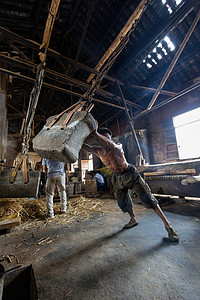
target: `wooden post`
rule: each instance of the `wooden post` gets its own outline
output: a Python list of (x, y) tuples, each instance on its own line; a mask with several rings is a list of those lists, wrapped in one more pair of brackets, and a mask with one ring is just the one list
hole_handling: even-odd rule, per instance
[(23, 118), (21, 127), (20, 132), (20, 134), (24, 134), (23, 133), (25, 122), (25, 118)]
[[(6, 76), (2, 74), (0, 74), (0, 159), (4, 159), (4, 155), (6, 151), (5, 146), (6, 148), (7, 140), (7, 117), (6, 98)], [(0, 169), (1, 171), (1, 166)]]

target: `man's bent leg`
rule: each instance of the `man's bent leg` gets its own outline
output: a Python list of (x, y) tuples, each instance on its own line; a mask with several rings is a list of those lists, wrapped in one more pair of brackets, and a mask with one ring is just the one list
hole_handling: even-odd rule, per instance
[(170, 223), (167, 219), (160, 207), (157, 200), (152, 194), (150, 189), (148, 185), (143, 179), (141, 176), (140, 176), (137, 183), (134, 186), (134, 190), (138, 195), (144, 205), (148, 208), (152, 208), (155, 212), (160, 218), (163, 222), (168, 233), (170, 240), (174, 241), (178, 241), (179, 239), (178, 235), (172, 227)]
[(136, 219), (135, 215), (133, 211), (133, 207), (132, 200), (128, 192), (128, 189), (126, 188), (124, 189), (116, 190), (115, 192), (116, 198), (118, 202), (118, 206), (120, 207), (123, 212), (128, 212), (128, 215), (129, 213), (131, 219), (130, 219), (129, 223), (125, 224), (123, 228), (126, 229), (128, 229), (138, 225), (138, 223)]
[(167, 219), (160, 207), (158, 203), (157, 206), (154, 208), (153, 209), (157, 215), (161, 218), (165, 225), (166, 231), (168, 232), (168, 236), (171, 241), (179, 241), (179, 239), (178, 235), (171, 225), (169, 221)]

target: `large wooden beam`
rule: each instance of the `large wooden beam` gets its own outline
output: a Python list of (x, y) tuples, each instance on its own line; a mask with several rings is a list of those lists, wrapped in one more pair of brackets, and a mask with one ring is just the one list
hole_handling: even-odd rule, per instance
[(137, 115), (132, 118), (132, 120), (135, 120), (145, 116), (147, 114), (162, 107), (163, 106), (170, 103), (170, 102), (174, 101), (179, 98), (200, 87), (200, 80), (199, 80), (194, 84), (192, 85), (187, 88), (176, 94), (176, 96), (171, 97), (165, 100), (158, 104), (153, 106), (151, 109), (147, 110), (144, 111)]
[[(17, 34), (12, 32), (9, 30), (5, 28), (0, 26), (0, 32), (2, 32), (4, 36), (9, 38), (22, 44), (36, 51), (40, 52), (43, 49), (40, 49), (42, 45), (38, 43), (29, 39), (27, 39)], [(60, 62), (62, 61), (73, 65), (75, 61), (71, 59), (65, 56), (64, 56), (58, 52), (48, 48), (48, 55), (56, 59)], [(98, 74), (99, 72), (92, 68), (78, 62), (76, 64), (79, 68), (83, 70), (91, 73)], [(122, 85), (124, 85), (124, 83), (117, 79), (111, 76), (105, 74), (104, 78), (109, 80), (113, 82), (118, 82)], [(141, 87), (132, 84), (133, 88), (140, 89)], [(164, 91), (165, 92), (161, 91), (161, 93), (165, 94), (168, 92), (168, 94), (172, 92)], [(148, 90), (153, 90), (151, 89), (153, 88), (144, 87), (141, 89), (146, 88)], [(153, 89), (155, 92), (156, 90), (157, 89)]]
[[(88, 84), (72, 78), (68, 76), (46, 68), (45, 72), (46, 76), (52, 78), (57, 81), (61, 82), (66, 83), (66, 82), (78, 87), (82, 88), (86, 90), (89, 89), (90, 85)], [(0, 61), (1, 61), (5, 63), (17, 66), (25, 69), (30, 70), (30, 69), (34, 71), (34, 73), (37, 68), (37, 65), (31, 62), (28, 62), (16, 59), (0, 54)], [(106, 98), (109, 98), (113, 100), (120, 101), (122, 101), (120, 97), (116, 95), (106, 91), (102, 89), (97, 89), (96, 93)], [(145, 108), (131, 101), (126, 99), (128, 105), (136, 108), (140, 110), (144, 109)]]
[(195, 159), (193, 160), (183, 161), (171, 163), (167, 163), (151, 165), (137, 166), (138, 171), (143, 174), (147, 174), (151, 173), (151, 175), (155, 174), (156, 175), (160, 174), (161, 175), (184, 174), (186, 174), (190, 172), (186, 170), (194, 170), (193, 173), (197, 173), (198, 174), (200, 170), (200, 159)]
[[(108, 59), (121, 42), (121, 39), (125, 37), (132, 28), (132, 27), (141, 16), (147, 3), (147, 0), (142, 0), (131, 16), (122, 29), (110, 46), (99, 61), (95, 68), (96, 71), (99, 71), (103, 65)], [(95, 75), (91, 73), (87, 80), (88, 83), (93, 79)]]
[[(43, 87), (45, 87), (59, 91), (67, 94), (72, 95), (76, 97), (81, 98), (82, 96), (83, 95), (60, 87), (59, 87), (43, 82)], [(0, 73), (8, 74), (14, 77), (18, 78), (22, 80), (27, 81), (34, 83), (35, 81), (35, 80), (29, 77), (16, 73), (6, 69), (0, 68)], [(92, 98), (94, 99), (92, 100), (100, 103), (105, 104), (109, 106), (116, 107), (116, 108), (124, 110), (125, 108), (121, 106), (108, 102), (96, 98)]]

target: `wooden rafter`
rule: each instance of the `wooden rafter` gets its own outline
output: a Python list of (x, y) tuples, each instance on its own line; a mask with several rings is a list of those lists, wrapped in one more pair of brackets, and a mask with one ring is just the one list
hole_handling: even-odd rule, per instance
[[(90, 86), (89, 84), (79, 81), (68, 76), (49, 69), (46, 69), (46, 77), (49, 77), (60, 83), (66, 83), (71, 84), (74, 86), (82, 88), (86, 91)], [(18, 66), (29, 70), (31, 69), (33, 70), (37, 68), (37, 65), (33, 63), (27, 63), (27, 62), (7, 57), (7, 56), (0, 54), (0, 60), (9, 64)], [(112, 93), (100, 89), (96, 91), (96, 93), (104, 97), (119, 101), (122, 99), (118, 96)], [(127, 103), (131, 106), (135, 107), (141, 110), (145, 108), (137, 104), (130, 100), (126, 99)]]
[[(59, 87), (43, 82), (43, 86), (51, 89), (55, 89), (56, 90), (67, 94), (74, 95), (74, 96), (79, 98), (82, 97), (82, 94), (68, 90), (67, 90), (63, 88)], [(20, 78), (20, 79), (31, 82), (35, 82), (35, 80), (29, 77), (16, 73), (6, 69), (0, 68), (0, 72), (5, 73), (3, 74), (8, 74), (14, 77)], [(124, 107), (108, 102), (104, 101), (99, 99), (93, 98), (94, 101), (101, 103), (118, 108), (124, 110)]]
[[(1, 32), (7, 37), (29, 47), (34, 50), (39, 51), (41, 46), (39, 43), (32, 41), (12, 32), (11, 31), (0, 26), (0, 32)], [(74, 60), (69, 58), (50, 48), (48, 50), (48, 55), (56, 59), (60, 62), (64, 62), (68, 63), (72, 65), (74, 64)], [(76, 65), (81, 69), (87, 71), (91, 73), (98, 74), (98, 73), (99, 72), (92, 68), (81, 63), (77, 62)], [(125, 84), (119, 80), (118, 79), (108, 75), (104, 75), (106, 76), (104, 78), (109, 80), (115, 83), (115, 82), (119, 82), (121, 86)], [(143, 89), (143, 88), (149, 90), (155, 91), (157, 89), (154, 89), (146, 87), (142, 87), (134, 85), (133, 86), (134, 88)], [(164, 91), (166, 90), (160, 92), (163, 94), (172, 93), (169, 91)]]

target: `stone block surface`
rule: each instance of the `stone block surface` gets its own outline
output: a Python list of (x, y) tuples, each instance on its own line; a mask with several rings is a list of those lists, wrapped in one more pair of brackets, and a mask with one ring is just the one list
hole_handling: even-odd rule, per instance
[(77, 161), (80, 149), (82, 148), (82, 145), (87, 137), (94, 131), (96, 127), (96, 123), (94, 119), (91, 114), (85, 111), (79, 111), (74, 113), (70, 120), (65, 129), (62, 129), (62, 125), (64, 121), (67, 117), (69, 113), (66, 113), (59, 119), (55, 125), (54, 125), (48, 130), (49, 125), (55, 117), (55, 116), (50, 117), (47, 121), (43, 128), (33, 140), (33, 147), (36, 153), (41, 157), (42, 157), (58, 161), (73, 163), (73, 162)]

